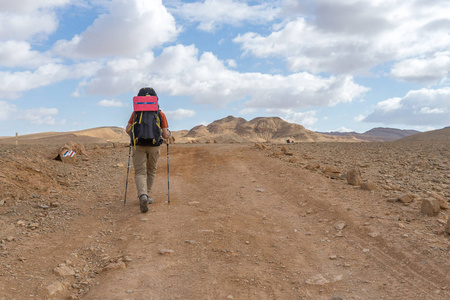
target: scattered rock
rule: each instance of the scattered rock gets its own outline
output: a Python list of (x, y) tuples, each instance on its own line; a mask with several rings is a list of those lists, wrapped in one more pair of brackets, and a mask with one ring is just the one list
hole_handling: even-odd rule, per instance
[(200, 202), (196, 201), (190, 201), (192, 202), (188, 202), (189, 207), (190, 206), (194, 206), (200, 204)]
[(449, 208), (449, 207), (448, 203), (444, 197), (435, 192), (431, 192), (429, 193), (430, 197), (431, 197), (437, 200), (438, 200), (439, 204), (441, 209), (448, 210)]
[(58, 293), (62, 292), (68, 288), (68, 284), (66, 283), (58, 282), (54, 282), (46, 287), (46, 289), (49, 295), (52, 296), (56, 295)]
[(31, 223), (26, 227), (33, 230), (38, 228), (39, 227), (39, 223), (33, 222), (35, 223)]
[(439, 213), (440, 209), (440, 205), (439, 201), (433, 198), (429, 198), (427, 199), (423, 199), (422, 201), (421, 208), (421, 212), (426, 215), (433, 216), (437, 215)]
[(337, 179), (341, 177), (341, 172), (337, 167), (331, 166), (326, 166), (323, 171), (324, 174), (329, 177), (333, 179)]
[(161, 255), (169, 255), (175, 252), (173, 251), (175, 250), (167, 249), (160, 249), (158, 253)]
[(347, 180), (348, 184), (355, 186), (360, 186), (361, 182), (361, 173), (359, 169), (357, 168), (350, 170), (347, 173)]
[(307, 164), (305, 168), (309, 170), (317, 170), (321, 168), (321, 165), (318, 163), (311, 163)]
[(445, 227), (445, 232), (450, 235), (450, 217), (447, 221), (447, 225)]
[(75, 274), (75, 271), (70, 267), (65, 264), (61, 264), (52, 271), (57, 275), (62, 277), (71, 276)]
[(344, 222), (340, 221), (341, 222), (338, 222), (334, 224), (334, 228), (341, 231), (342, 230), (347, 226)]
[(399, 197), (398, 200), (399, 201), (403, 203), (410, 203), (414, 201), (417, 197), (417, 196), (411, 193), (406, 193), (408, 194), (404, 194)]
[(360, 186), (362, 190), (371, 191), (375, 190), (376, 188), (377, 190), (377, 184), (373, 182), (364, 182), (363, 184), (362, 182)]

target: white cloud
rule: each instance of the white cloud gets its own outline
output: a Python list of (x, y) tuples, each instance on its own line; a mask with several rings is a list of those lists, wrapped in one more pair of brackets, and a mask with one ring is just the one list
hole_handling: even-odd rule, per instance
[(64, 6), (70, 3), (70, 0), (43, 0), (39, 1), (31, 0), (16, 0), (12, 1), (0, 1), (0, 40), (6, 40), (10, 39), (19, 40), (26, 40), (38, 35), (47, 36), (55, 31), (58, 26), (58, 21), (54, 9)]
[(351, 76), (325, 77), (316, 76), (306, 73), (298, 73), (287, 76), (256, 73), (241, 73), (227, 68), (223, 62), (210, 52), (205, 52), (198, 58), (198, 50), (193, 46), (176, 45), (165, 49), (159, 57), (147, 55), (145, 59), (123, 59), (112, 62), (98, 72), (97, 76), (85, 84), (88, 93), (99, 94), (107, 92), (114, 94), (135, 90), (144, 85), (152, 85), (158, 93), (163, 92), (173, 95), (192, 96), (195, 103), (213, 105), (217, 107), (223, 107), (228, 103), (244, 99), (250, 99), (245, 102), (245, 108), (261, 108), (302, 109), (315, 106), (331, 106), (352, 101), (368, 91), (366, 87), (356, 84)]
[[(337, 74), (358, 72), (364, 74), (371, 70), (374, 66), (387, 62), (418, 58), (432, 55), (450, 47), (450, 38), (447, 25), (450, 24), (450, 2), (446, 1), (429, 2), (425, 5), (419, 1), (406, 2), (385, 0), (374, 1), (370, 0), (352, 1), (319, 0), (321, 1), (306, 1), (296, 8), (297, 12), (296, 19), (289, 20), (282, 24), (281, 29), (267, 35), (251, 32), (237, 36), (234, 41), (240, 45), (247, 55), (253, 55), (260, 58), (281, 57), (285, 59), (289, 68), (293, 71), (309, 71), (315, 73), (329, 72)], [(313, 11), (313, 17), (298, 17), (298, 11)], [(287, 1), (287, 5), (292, 6), (292, 1)]]
[(17, 115), (17, 119), (26, 121), (34, 125), (61, 125), (65, 124), (65, 120), (57, 122), (54, 116), (58, 114), (58, 110), (55, 108), (34, 108), (32, 109), (23, 110)]
[(28, 42), (22, 41), (9, 40), (0, 44), (0, 65), (7, 67), (37, 67), (41, 65), (51, 63), (56, 61), (49, 56), (45, 54), (41, 54), (40, 52), (31, 50), (31, 46)]
[(174, 111), (164, 111), (164, 112), (169, 119), (176, 120), (182, 120), (188, 118), (190, 118), (196, 115), (195, 111), (186, 109), (178, 109)]
[(6, 98), (13, 99), (19, 97), (20, 93), (25, 91), (34, 89), (39, 87), (46, 86), (68, 79), (74, 79), (81, 78), (95, 74), (95, 72), (100, 66), (96, 63), (85, 63), (77, 65), (69, 66), (55, 64), (49, 64), (41, 66), (34, 71), (4, 72), (0, 71), (0, 98)]
[(335, 130), (338, 132), (345, 132), (343, 133), (348, 132), (354, 132), (354, 130), (344, 127), (341, 127)]
[(203, 2), (183, 3), (172, 10), (176, 14), (192, 22), (199, 23), (198, 28), (200, 30), (209, 32), (213, 32), (224, 25), (240, 26), (244, 23), (264, 23), (272, 21), (279, 13), (280, 9), (270, 2), (266, 1), (256, 5), (250, 5), (247, 3), (242, 1), (226, 0), (206, 0)]
[(100, 15), (91, 26), (79, 35), (74, 36), (72, 40), (60, 40), (54, 45), (53, 52), (64, 57), (77, 58), (98, 58), (108, 56), (132, 56), (175, 39), (179, 31), (176, 27), (175, 21), (172, 15), (168, 13), (161, 0), (132, 0), (128, 1), (112, 0), (109, 5), (109, 14)]
[(368, 115), (363, 121), (388, 124), (415, 125), (416, 126), (448, 126), (450, 118), (450, 87), (439, 89), (425, 89), (410, 91), (402, 98), (392, 98), (378, 103), (373, 112)]
[(99, 106), (108, 107), (122, 107), (126, 106), (126, 104), (116, 100), (109, 100), (105, 99), (100, 101), (96, 104)]
[(363, 121), (366, 117), (367, 116), (360, 114), (362, 115), (359, 115), (355, 117), (354, 118), (355, 121), (359, 122)]
[(392, 69), (390, 74), (394, 77), (407, 81), (410, 81), (419, 83), (434, 84), (450, 76), (450, 51), (449, 51), (435, 53), (432, 57), (424, 57), (408, 59), (402, 61), (395, 64)]
[(0, 121), (7, 121), (13, 119), (13, 117), (17, 111), (17, 109), (16, 105), (11, 104), (5, 101), (0, 101)]
[(317, 112), (317, 111), (313, 110), (312, 111), (300, 112), (296, 112), (292, 111), (287, 115), (284, 118), (287, 122), (300, 124), (306, 127), (310, 127), (317, 123), (318, 119), (316, 116)]

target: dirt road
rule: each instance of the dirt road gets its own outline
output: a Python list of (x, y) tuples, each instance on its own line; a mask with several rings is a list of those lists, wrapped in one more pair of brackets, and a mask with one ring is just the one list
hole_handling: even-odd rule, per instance
[[(147, 215), (140, 212), (131, 169), (127, 205), (123, 203), (128, 148), (89, 149), (89, 160), (70, 165), (55, 161), (47, 162), (44, 151), (33, 161), (25, 161), (26, 150), (16, 153), (13, 147), (3, 148), (1, 172), (3, 194), (7, 200), (1, 208), (2, 270), (0, 274), (0, 299), (45, 299), (49, 298), (100, 299), (450, 299), (450, 238), (444, 233), (435, 231), (437, 218), (422, 216), (415, 206), (392, 206), (379, 191), (365, 191), (282, 159), (270, 157), (270, 152), (251, 145), (211, 145), (170, 145), (170, 206), (167, 202), (166, 148), (162, 147), (153, 203)], [(295, 157), (302, 150), (292, 148)]]

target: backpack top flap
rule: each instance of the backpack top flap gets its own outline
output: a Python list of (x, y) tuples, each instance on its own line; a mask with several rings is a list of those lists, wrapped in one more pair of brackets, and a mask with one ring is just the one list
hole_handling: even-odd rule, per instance
[(159, 111), (158, 98), (157, 96), (136, 96), (134, 97), (133, 98), (133, 105), (134, 111)]

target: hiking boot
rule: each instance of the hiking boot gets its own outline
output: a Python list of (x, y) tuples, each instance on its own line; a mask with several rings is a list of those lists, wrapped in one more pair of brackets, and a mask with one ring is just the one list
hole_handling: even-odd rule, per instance
[(147, 197), (148, 199), (148, 204), (152, 204), (153, 202), (153, 198), (151, 197)]
[(148, 196), (144, 194), (143, 193), (140, 197), (139, 195), (140, 205), (140, 209), (142, 213), (146, 213), (148, 210)]

